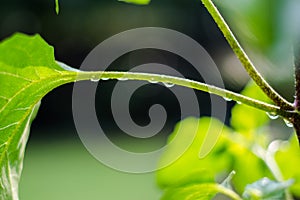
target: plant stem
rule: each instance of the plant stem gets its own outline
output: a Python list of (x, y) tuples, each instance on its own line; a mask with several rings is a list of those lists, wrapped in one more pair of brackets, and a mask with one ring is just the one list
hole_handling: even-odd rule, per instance
[[(298, 42), (295, 42), (294, 49), (294, 59), (295, 77), (295, 98), (294, 105), (297, 111), (300, 111), (300, 42), (298, 39)], [(300, 115), (295, 115), (295, 116), (291, 121), (293, 124), (296, 132), (300, 143)]]
[(207, 9), (210, 14), (211, 15), (231, 47), (235, 53), (249, 75), (262, 90), (276, 105), (283, 109), (288, 110), (294, 110), (294, 109), (293, 105), (278, 94), (266, 81), (257, 70), (237, 40), (227, 24), (211, 0), (202, 0), (202, 2)]
[(85, 80), (94, 79), (98, 80), (103, 79), (113, 79), (136, 80), (141, 80), (151, 82), (156, 81), (154, 82), (170, 83), (176, 85), (187, 87), (193, 89), (199, 90), (217, 95), (226, 98), (231, 99), (244, 104), (261, 110), (279, 115), (286, 118), (293, 116), (294, 112), (290, 111), (281, 110), (280, 107), (260, 101), (240, 94), (210, 85), (203, 83), (183, 78), (165, 75), (161, 75), (148, 73), (126, 72), (106, 71), (95, 71), (85, 72), (81, 71), (77, 72), (77, 76), (76, 80)]

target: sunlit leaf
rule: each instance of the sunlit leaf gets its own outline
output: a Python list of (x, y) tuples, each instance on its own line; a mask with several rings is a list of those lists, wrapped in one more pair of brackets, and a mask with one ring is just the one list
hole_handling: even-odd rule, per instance
[[(180, 158), (170, 165), (158, 171), (157, 176), (158, 184), (163, 188), (167, 188), (176, 185), (191, 184), (189, 183), (211, 182), (217, 178), (223, 176), (233, 170), (237, 172), (233, 179), (234, 188), (239, 192), (243, 192), (244, 188), (247, 184), (266, 176), (272, 177), (265, 163), (252, 152), (253, 151), (252, 142), (242, 135), (234, 132), (216, 119), (210, 118), (204, 118), (196, 119), (191, 117), (180, 122), (176, 127), (173, 134), (170, 136), (169, 143), (176, 136), (180, 137), (173, 144), (169, 145), (165, 152), (161, 158), (161, 164), (165, 160), (167, 160), (172, 157), (174, 153), (178, 154), (179, 149), (183, 145), (185, 140), (193, 137), (195, 130), (197, 134), (192, 144), (183, 154)], [(222, 129), (221, 136), (212, 151), (205, 158), (199, 159), (199, 150), (206, 135), (210, 136), (214, 131)], [(190, 179), (186, 177), (192, 177)]]
[(76, 76), (76, 72), (70, 72), (66, 71), (56, 64), (53, 53), (53, 48), (46, 43), (39, 35), (32, 36), (28, 36), (21, 34), (16, 34), (0, 44), (0, 168), (0, 200), (6, 200), (11, 199), (18, 200), (18, 183), (22, 169), (24, 153), (31, 122), (36, 114), (40, 100), (43, 96), (56, 87), (65, 83), (74, 81)]
[[(212, 152), (202, 159), (199, 158), (199, 152), (204, 139), (204, 137), (219, 133), (221, 131), (221, 135), (231, 131), (218, 120), (211, 118), (206, 118), (199, 118), (201, 119), (188, 118), (177, 124), (173, 133), (170, 137), (168, 147), (162, 156), (160, 162), (161, 165), (164, 161), (174, 157), (174, 154), (177, 154), (184, 149), (185, 141), (192, 139), (192, 144), (184, 151), (182, 156), (176, 160), (170, 165), (158, 171), (157, 176), (158, 184), (162, 187), (166, 187), (185, 183), (187, 179), (184, 177), (195, 175), (195, 179), (200, 182), (202, 181), (213, 180), (217, 174), (223, 173), (225, 174), (229, 173), (227, 170), (230, 166), (232, 159), (230, 154), (226, 153), (226, 149), (228, 148), (227, 143), (220, 139)], [(190, 182), (196, 182), (192, 178)], [(176, 135), (176, 139), (174, 142), (173, 140)], [(195, 133), (196, 133), (196, 137), (194, 138)]]

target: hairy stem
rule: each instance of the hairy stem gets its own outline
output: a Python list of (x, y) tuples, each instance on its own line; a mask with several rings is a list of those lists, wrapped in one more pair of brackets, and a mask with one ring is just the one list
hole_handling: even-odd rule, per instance
[(291, 111), (285, 111), (280, 109), (280, 107), (260, 101), (240, 94), (210, 85), (203, 83), (183, 78), (176, 77), (172, 76), (162, 75), (147, 73), (127, 72), (105, 71), (92, 71), (88, 72), (78, 71), (76, 80), (97, 80), (106, 79), (141, 80), (151, 82), (159, 82), (172, 84), (190, 88), (193, 89), (199, 90), (210, 93), (229, 99), (231, 99), (244, 104), (267, 112), (276, 114), (286, 118), (289, 118), (295, 114)]
[[(297, 111), (300, 111), (300, 42), (299, 39), (296, 43), (295, 41), (294, 50), (294, 59), (295, 77), (295, 98), (294, 105)], [(294, 126), (294, 128), (296, 131), (299, 140), (300, 138), (300, 115), (297, 115), (291, 120)]]
[(294, 48), (294, 59), (295, 77), (295, 98), (294, 105), (297, 110), (300, 111), (300, 41), (297, 42), (296, 41), (293, 50)]
[(266, 81), (260, 74), (255, 67), (237, 40), (227, 24), (211, 0), (202, 0), (202, 2), (205, 6), (222, 32), (231, 47), (235, 53), (249, 75), (255, 82), (272, 101), (278, 106), (283, 109), (288, 110), (294, 110), (294, 109), (293, 105), (286, 100), (277, 93)]

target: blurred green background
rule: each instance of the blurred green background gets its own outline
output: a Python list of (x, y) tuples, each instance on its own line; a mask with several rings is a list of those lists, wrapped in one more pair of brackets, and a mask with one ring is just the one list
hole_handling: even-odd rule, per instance
[[(208, 52), (216, 63), (223, 77), (226, 88), (236, 91), (240, 91), (249, 79), (246, 73), (227, 44), (222, 35), (199, 0), (154, 0), (147, 6), (130, 5), (112, 0), (60, 0), (60, 14), (56, 15), (54, 9), (54, 0), (11, 0), (1, 2), (0, 11), (0, 40), (4, 39), (17, 31), (30, 34), (39, 33), (50, 44), (54, 46), (56, 59), (78, 68), (85, 57), (92, 49), (102, 41), (115, 34), (133, 28), (151, 26), (169, 28), (179, 31), (191, 37), (200, 43)], [(24, 169), (20, 187), (20, 195), (22, 200), (49, 199), (125, 199), (156, 199), (160, 196), (160, 192), (155, 185), (155, 173), (137, 175), (118, 172), (104, 166), (93, 158), (82, 145), (78, 137), (73, 123), (72, 112), (72, 83), (56, 89), (45, 97), (36, 120), (34, 121), (25, 158)], [(290, 100), (293, 100), (293, 88), (292, 45), (299, 35), (299, 1), (295, 0), (215, 0), (217, 4), (238, 37), (258, 68), (277, 90)], [(151, 93), (151, 98), (136, 100), (131, 110), (136, 121), (141, 124), (147, 124), (149, 120), (146, 113), (149, 104), (160, 103), (164, 105), (169, 115), (166, 127), (162, 131), (163, 136), (169, 134), (180, 117), (177, 101), (164, 89), (157, 89), (157, 87), (147, 87), (140, 94)], [(111, 69), (124, 70), (141, 63), (154, 62), (163, 62), (177, 69), (184, 68), (184, 75), (200, 81), (186, 63), (173, 55), (165, 54), (161, 59), (157, 58), (162, 52), (150, 52), (144, 51), (142, 58), (139, 53), (126, 55), (111, 66)], [(112, 89), (116, 82), (110, 81), (98, 86), (99, 96), (97, 103), (97, 110), (105, 116), (103, 122), (109, 133), (117, 138), (122, 138), (118, 128), (113, 122), (109, 101)], [(201, 101), (201, 115), (209, 115), (208, 100)], [(230, 116), (230, 109), (235, 102), (228, 102), (228, 120)], [(202, 92), (196, 92), (199, 99), (207, 98)]]

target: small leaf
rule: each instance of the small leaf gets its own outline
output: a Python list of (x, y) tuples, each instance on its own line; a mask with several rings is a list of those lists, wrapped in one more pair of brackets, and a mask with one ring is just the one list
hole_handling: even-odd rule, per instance
[(243, 198), (247, 200), (253, 200), (257, 199), (264, 200), (273, 200), (277, 199), (279, 200), (284, 199), (285, 194), (285, 190), (290, 187), (293, 183), (293, 180), (289, 180), (284, 182), (279, 182), (273, 181), (267, 178), (263, 178), (251, 184), (246, 186), (245, 191), (243, 194)]
[(152, 1), (150, 0), (117, 0), (119, 1), (133, 4), (142, 5), (146, 5), (150, 3)]

